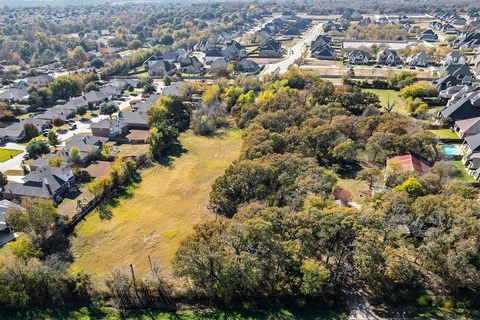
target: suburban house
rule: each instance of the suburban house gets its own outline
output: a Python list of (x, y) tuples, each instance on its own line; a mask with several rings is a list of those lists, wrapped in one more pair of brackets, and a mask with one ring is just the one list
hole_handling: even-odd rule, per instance
[(449, 102), (449, 103), (444, 109), (440, 111), (440, 115), (445, 118), (449, 118), (455, 121), (459, 120), (463, 120), (473, 118), (480, 117), (480, 94), (477, 92), (471, 92), (457, 100), (458, 99), (451, 98), (455, 100)]
[(441, 61), (443, 65), (458, 64), (465, 64), (465, 60), (462, 56), (459, 51), (453, 51), (449, 53), (448, 53)]
[(128, 125), (119, 120), (109, 119), (105, 119), (98, 122), (91, 124), (91, 130), (93, 136), (103, 137), (111, 139), (111, 138), (115, 138), (124, 134), (128, 131)]
[(388, 65), (393, 66), (402, 64), (402, 61), (395, 50), (387, 49), (385, 49), (378, 54), (378, 63), (382, 65)]
[(45, 166), (49, 166), (50, 159), (60, 157), (62, 158), (62, 165), (67, 165), (68, 163), (68, 151), (66, 150), (62, 150), (54, 153), (50, 153), (36, 159), (31, 160), (28, 162), (28, 166), (30, 170), (30, 171), (34, 171), (41, 167)]
[(17, 142), (22, 141), (25, 137), (25, 124), (31, 124), (36, 128), (38, 133), (40, 133), (44, 130), (50, 126), (50, 121), (43, 119), (33, 117), (19, 122), (15, 122), (9, 126), (0, 129), (0, 140), (4, 141)]
[(215, 60), (219, 58), (223, 58), (224, 57), (220, 51), (219, 49), (215, 48), (208, 50), (205, 53), (204, 59), (205, 63), (209, 65), (210, 64)]
[(11, 241), (15, 240), (15, 235), (7, 220), (6, 219), (6, 214), (8, 209), (12, 207), (19, 207), (19, 206), (12, 202), (7, 200), (1, 200), (0, 203), (0, 247)]
[(478, 134), (480, 134), (480, 117), (473, 117), (475, 118), (470, 118), (456, 121), (454, 125), (454, 129), (460, 138), (464, 138), (470, 136)]
[(204, 70), (204, 66), (196, 56), (191, 57), (190, 56), (180, 60), (180, 68), (182, 73), (193, 74), (199, 74), (203, 72)]
[(162, 54), (163, 60), (164, 60), (169, 63), (172, 64), (178, 61), (179, 57), (179, 53), (176, 51), (167, 51)]
[(468, 155), (467, 155), (462, 158), (462, 162), (465, 166), (468, 174), (475, 178), (476, 180), (480, 180), (480, 152), (474, 152)]
[(256, 62), (250, 59), (243, 59), (239, 61), (237, 65), (238, 71), (250, 73), (254, 73), (258, 71), (260, 67), (259, 66)]
[(318, 45), (314, 48), (312, 50), (311, 56), (314, 58), (321, 60), (336, 60), (337, 56), (335, 51), (330, 44), (326, 43), (321, 44), (323, 45)]
[(470, 136), (465, 138), (462, 146), (462, 150), (464, 155), (463, 159), (466, 159), (474, 153), (476, 153), (480, 152), (480, 134), (475, 134), (477, 135)]
[(210, 49), (210, 46), (208, 40), (201, 40), (201, 41), (194, 45), (193, 50), (196, 51), (205, 52)]
[(467, 32), (460, 34), (454, 42), (453, 40), (452, 46), (456, 48), (463, 48), (461, 49), (470, 48), (478, 48), (480, 45), (480, 32)]
[(23, 179), (23, 183), (13, 182), (9, 182), (4, 188), (3, 195), (6, 200), (18, 199), (24, 197), (31, 197), (51, 199), (57, 201), (59, 201), (64, 193), (75, 188), (75, 183), (72, 171), (69, 167), (51, 167), (45, 166), (27, 174)]
[(81, 136), (75, 135), (69, 140), (65, 144), (64, 150), (70, 153), (70, 149), (74, 148), (78, 149), (82, 162), (86, 163), (99, 154), (104, 143), (108, 141), (108, 138), (96, 136)]
[(175, 73), (176, 69), (175, 65), (171, 62), (168, 61), (163, 58), (159, 58), (155, 56), (152, 56), (146, 60), (143, 64), (144, 67), (147, 71), (149, 76), (154, 77), (163, 77), (168, 75), (172, 75)]
[(220, 70), (224, 70), (227, 68), (228, 62), (226, 58), (225, 57), (221, 57), (212, 61), (210, 65), (210, 71), (213, 72)]
[(417, 155), (413, 154), (404, 154), (406, 155), (401, 155), (393, 157), (387, 159), (387, 167), (393, 167), (402, 173), (414, 172), (422, 175), (431, 172), (431, 167), (427, 160)]
[(416, 54), (408, 59), (408, 62), (410, 66), (421, 67), (429, 67), (434, 65), (434, 60), (432, 56), (428, 55), (423, 51), (420, 51), (420, 52)]
[(432, 42), (437, 42), (439, 39), (437, 34), (431, 29), (428, 29), (423, 31), (418, 35), (417, 39), (421, 41)]
[(264, 43), (259, 46), (258, 50), (258, 54), (260, 57), (275, 58), (281, 57), (282, 53), (282, 50), (281, 43), (278, 41), (271, 39)]
[(348, 56), (348, 61), (350, 64), (357, 65), (365, 65), (369, 63), (371, 59), (371, 56), (369, 52), (362, 50), (354, 49), (356, 50), (351, 51)]
[(221, 51), (224, 57), (230, 60), (238, 60), (246, 56), (247, 54), (246, 48), (243, 46), (238, 42), (234, 40), (232, 40), (227, 42), (224, 46)]
[(28, 102), (29, 95), (28, 90), (27, 88), (8, 88), (0, 93), (0, 101), (11, 102), (25, 103)]
[(456, 86), (462, 86), (466, 84), (470, 84), (471, 82), (471, 78), (469, 79), (460, 79), (455, 76), (451, 75), (447, 75), (442, 78), (434, 80), (432, 84), (435, 84), (439, 91), (442, 91), (447, 89), (448, 88)]
[(457, 29), (451, 24), (447, 23), (442, 25), (441, 31), (446, 34), (452, 34), (450, 35), (457, 34)]

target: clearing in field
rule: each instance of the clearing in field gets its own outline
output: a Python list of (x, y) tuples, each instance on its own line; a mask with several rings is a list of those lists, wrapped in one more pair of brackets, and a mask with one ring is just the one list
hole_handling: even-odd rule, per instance
[(400, 113), (398, 114), (408, 115), (408, 112), (400, 97), (399, 96), (399, 92), (394, 90), (388, 89), (363, 89), (364, 91), (376, 94), (379, 96), (381, 106), (384, 108), (387, 106), (388, 102), (390, 102), (390, 104), (395, 103), (395, 105), (392, 111), (395, 112)]
[(212, 184), (239, 155), (241, 143), (241, 130), (231, 130), (223, 132), (221, 136), (212, 138), (196, 136), (189, 132), (181, 136), (182, 146), (188, 151), (173, 161), (170, 167), (157, 165), (142, 172), (142, 181), (130, 199), (121, 200), (119, 206), (113, 209), (111, 220), (101, 220), (96, 211), (77, 226), (76, 236), (72, 241), (72, 249), (75, 259), (71, 270), (88, 272), (95, 276), (103, 276), (115, 267), (125, 267), (132, 263), (139, 274), (148, 271), (148, 256), (162, 264), (166, 270), (170, 270), (170, 262), (181, 241), (191, 232), (194, 225), (214, 218), (213, 214), (206, 209)]
[(0, 162), (4, 162), (8, 160), (12, 157), (14, 157), (22, 153), (22, 152), (23, 151), (19, 150), (4, 148), (0, 148)]

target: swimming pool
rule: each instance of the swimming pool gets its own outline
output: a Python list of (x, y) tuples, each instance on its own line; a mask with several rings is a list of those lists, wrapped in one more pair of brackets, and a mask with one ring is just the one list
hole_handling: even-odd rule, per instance
[(459, 155), (459, 153), (458, 149), (455, 145), (445, 144), (442, 147), (444, 154), (450, 156), (454, 156)]

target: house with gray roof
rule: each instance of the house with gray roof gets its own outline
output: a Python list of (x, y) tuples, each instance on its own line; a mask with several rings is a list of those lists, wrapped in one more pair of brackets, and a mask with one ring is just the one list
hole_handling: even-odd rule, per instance
[(41, 118), (33, 117), (19, 122), (15, 122), (8, 126), (0, 129), (0, 140), (4, 141), (17, 142), (22, 141), (25, 137), (25, 125), (30, 124), (34, 126), (40, 134), (44, 130), (50, 126), (50, 121)]
[(92, 135), (95, 136), (108, 138), (110, 139), (118, 137), (124, 134), (128, 131), (128, 125), (122, 121), (117, 119), (105, 119), (98, 122), (92, 123), (90, 127), (91, 127)]
[(47, 154), (41, 157), (36, 158), (29, 161), (28, 164), (30, 171), (34, 171), (41, 167), (46, 166), (50, 166), (50, 160), (53, 158), (58, 158), (58, 157), (62, 158), (62, 165), (67, 165), (68, 163), (68, 151), (66, 150), (62, 150), (56, 152)]
[(369, 52), (362, 50), (355, 49), (350, 52), (348, 56), (348, 61), (350, 64), (357, 65), (365, 65), (369, 63), (371, 59), (371, 56)]
[(448, 53), (441, 61), (443, 65), (458, 64), (464, 64), (466, 63), (465, 60), (459, 51), (453, 51), (449, 53)]
[(148, 116), (148, 111), (140, 110), (136, 110), (138, 111), (134, 111), (122, 113), (121, 120), (121, 121), (127, 125), (129, 129), (147, 130), (149, 129)]
[(243, 72), (250, 73), (254, 73), (258, 71), (260, 67), (256, 62), (250, 59), (246, 58), (241, 60), (237, 63), (237, 67), (238, 71)]
[(389, 49), (385, 49), (380, 52), (377, 59), (379, 64), (384, 65), (388, 65), (393, 66), (402, 64), (402, 61), (398, 54), (395, 50)]
[(24, 197), (28, 197), (50, 199), (57, 201), (60, 201), (63, 194), (75, 188), (75, 180), (71, 168), (67, 167), (51, 167), (45, 166), (27, 174), (23, 179), (23, 183), (13, 182), (9, 182), (4, 188), (3, 194), (4, 198), (8, 200), (19, 199)]
[(83, 136), (75, 135), (69, 140), (65, 143), (65, 150), (70, 153), (70, 149), (74, 148), (78, 149), (82, 162), (86, 163), (97, 156), (100, 152), (104, 143), (108, 141), (108, 138), (97, 136)]
[(28, 90), (25, 88), (8, 88), (0, 93), (0, 101), (11, 102), (21, 102), (25, 103), (28, 101), (29, 95)]
[(440, 111), (440, 115), (445, 118), (449, 118), (455, 121), (459, 120), (463, 120), (473, 118), (480, 117), (480, 94), (477, 92), (471, 92), (466, 95), (458, 100), (448, 105), (442, 110)]
[(460, 138), (464, 138), (470, 136), (478, 134), (480, 134), (480, 117), (473, 117), (475, 118), (470, 118), (462, 120), (457, 120), (454, 125), (454, 129)]
[(199, 74), (203, 72), (204, 70), (204, 66), (197, 57), (194, 56), (192, 57), (189, 56), (185, 58), (180, 60), (180, 66), (181, 72), (189, 74)]
[(259, 57), (276, 58), (281, 57), (282, 53), (282, 47), (280, 42), (272, 39), (270, 39), (259, 46), (258, 51), (258, 53)]
[(13, 207), (19, 207), (19, 206), (12, 202), (4, 199), (0, 201), (0, 247), (1, 247), (7, 243), (15, 240), (15, 235), (13, 231), (6, 218), (6, 214), (8, 210), (9, 209)]
[(163, 58), (164, 57), (151, 56), (150, 58), (145, 61), (143, 65), (144, 67), (147, 71), (149, 75), (149, 76), (156, 77), (163, 77), (169, 75), (173, 75), (176, 71), (176, 67), (173, 62), (170, 62)]
[(429, 67), (434, 65), (434, 60), (432, 56), (428, 55), (423, 51), (420, 51), (420, 52), (414, 55), (408, 59), (408, 62), (410, 66), (421, 67)]
[(221, 51), (222, 55), (226, 58), (230, 60), (238, 60), (248, 55), (245, 47), (243, 46), (238, 42), (234, 40), (229, 40), (231, 41), (226, 42), (224, 46)]

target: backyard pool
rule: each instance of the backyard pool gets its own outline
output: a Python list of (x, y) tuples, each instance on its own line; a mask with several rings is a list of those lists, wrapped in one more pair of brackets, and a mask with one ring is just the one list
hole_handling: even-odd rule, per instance
[(455, 156), (460, 154), (458, 146), (449, 144), (444, 144), (442, 147), (444, 154), (450, 156)]

